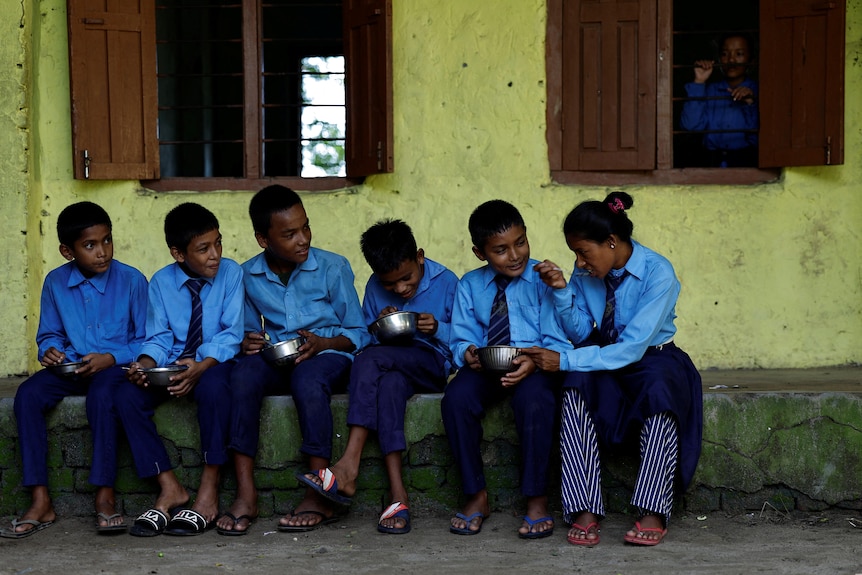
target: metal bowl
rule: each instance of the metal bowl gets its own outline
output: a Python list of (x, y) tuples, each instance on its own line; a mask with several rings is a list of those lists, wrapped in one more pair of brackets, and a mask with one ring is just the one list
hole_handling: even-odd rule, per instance
[(260, 352), (265, 361), (271, 364), (279, 367), (293, 365), (296, 359), (301, 354), (298, 350), (307, 340), (303, 337), (298, 337), (283, 341), (264, 347)]
[(75, 370), (82, 367), (89, 362), (84, 361), (79, 361), (75, 362), (67, 362), (49, 366), (48, 369), (56, 375), (68, 377), (72, 377), (76, 376)]
[(146, 368), (139, 370), (144, 373), (149, 384), (156, 387), (168, 387), (175, 384), (170, 379), (170, 377), (188, 369), (188, 366), (184, 365), (169, 365), (164, 367)]
[(419, 314), (414, 312), (402, 311), (398, 311), (379, 318), (369, 326), (369, 332), (382, 342), (387, 342), (412, 339), (415, 335), (417, 331), (417, 325)]
[(513, 363), (514, 358), (520, 355), (520, 351), (517, 347), (507, 346), (487, 346), (476, 349), (480, 363), (485, 370), (506, 373), (514, 371), (516, 366)]

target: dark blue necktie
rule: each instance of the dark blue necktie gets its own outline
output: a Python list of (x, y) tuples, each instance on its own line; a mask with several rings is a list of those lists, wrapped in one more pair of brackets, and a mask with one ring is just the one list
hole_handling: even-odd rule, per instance
[(494, 280), (497, 287), (497, 291), (492, 304), (488, 332), (488, 340), (487, 345), (491, 346), (496, 345), (509, 345), (510, 341), (510, 329), (508, 311), (508, 306), (505, 291), (512, 278), (505, 276), (497, 275)]
[(616, 278), (609, 273), (605, 278), (606, 292), (606, 304), (601, 323), (600, 330), (601, 345), (608, 345), (616, 342), (618, 335), (615, 325), (615, 291), (619, 286), (628, 274), (626, 270)]
[(184, 285), (188, 288), (191, 294), (191, 313), (185, 349), (179, 358), (194, 357), (197, 349), (202, 342), (202, 304), (200, 296), (201, 289), (205, 283), (205, 279), (188, 279)]

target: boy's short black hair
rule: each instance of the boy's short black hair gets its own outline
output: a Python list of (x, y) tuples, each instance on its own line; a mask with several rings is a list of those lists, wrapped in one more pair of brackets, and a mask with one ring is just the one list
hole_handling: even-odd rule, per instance
[(291, 189), (281, 185), (276, 184), (265, 187), (255, 194), (249, 205), (249, 215), (251, 219), (254, 231), (265, 236), (271, 226), (272, 214), (287, 210), (297, 204), (302, 205), (301, 199), (297, 193)]
[(524, 221), (519, 211), (511, 204), (502, 200), (491, 200), (480, 205), (471, 214), (468, 225), (473, 245), (480, 250), (484, 250), (485, 244), (490, 237), (503, 232), (516, 225), (526, 228)]
[(215, 215), (207, 209), (199, 204), (190, 202), (181, 204), (172, 209), (165, 217), (164, 227), (166, 243), (170, 247), (185, 252), (193, 238), (215, 230), (219, 230), (219, 223)]
[(84, 201), (67, 206), (60, 214), (57, 223), (57, 231), (60, 244), (71, 247), (80, 237), (82, 232), (87, 228), (98, 225), (106, 225), (111, 231), (112, 225), (110, 217), (102, 207), (92, 202)]
[(417, 245), (411, 229), (406, 223), (398, 219), (386, 219), (377, 222), (362, 234), (360, 244), (361, 250), (368, 264), (375, 273), (381, 274), (390, 272), (398, 268), (403, 262), (408, 260), (415, 261), (417, 257)]

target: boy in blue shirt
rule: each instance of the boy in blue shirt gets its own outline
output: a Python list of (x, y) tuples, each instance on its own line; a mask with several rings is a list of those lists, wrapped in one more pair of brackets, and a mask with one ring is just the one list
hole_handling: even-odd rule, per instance
[[(237, 473), (237, 499), (218, 521), (218, 533), (225, 535), (243, 535), (258, 514), (257, 495), (253, 478), (254, 457), (258, 448), (260, 411), (264, 395), (291, 393), (296, 405), (303, 442), (300, 451), (308, 457), (311, 469), (326, 468), (331, 457), (333, 428), (330, 400), (332, 394), (343, 392), (347, 385), (354, 352), (365, 346), (369, 339), (354, 284), (354, 276), (347, 258), (311, 246), (312, 236), (308, 217), (300, 198), (294, 191), (278, 184), (261, 189), (251, 200), (249, 211), (257, 241), (264, 251), (243, 264), (245, 292), (245, 336), (242, 342), (243, 354), (231, 377), (232, 410), (229, 445)], [(280, 531), (309, 531), (337, 519), (330, 502), (308, 489), (302, 502), (278, 523)], [(259, 353), (265, 344), (264, 329), (273, 343), (301, 336), (307, 338), (291, 371), (280, 370), (268, 364)]]
[[(350, 430), (345, 453), (331, 469), (317, 470), (301, 478), (320, 494), (337, 502), (348, 502), (355, 492), (362, 451), (371, 430), (376, 431), (390, 483), (391, 503), (383, 512), (378, 522), (377, 531), (389, 534), (404, 534), (411, 530), (408, 496), (401, 474), (402, 453), (406, 447), (404, 431), (404, 416), (407, 400), (415, 393), (436, 393), (442, 391), (452, 366), (449, 345), (450, 323), (458, 277), (445, 267), (425, 257), (424, 250), (418, 249), (410, 227), (401, 220), (385, 220), (375, 224), (364, 233), (361, 239), (362, 252), (373, 273), (367, 282), (363, 303), (365, 322), (369, 325), (379, 318), (400, 310), (418, 312), (416, 337), (410, 342), (399, 345), (376, 345), (367, 348), (355, 358), (350, 379), (350, 400), (347, 419)], [(327, 477), (337, 478), (336, 487), (326, 491), (322, 486)]]
[(490, 511), (481, 455), (482, 419), (488, 406), (510, 396), (521, 447), (521, 490), (527, 501), (527, 511), (518, 535), (529, 540), (552, 535), (554, 522), (547, 512), (547, 489), (549, 460), (554, 444), (554, 424), (558, 411), (559, 381), (538, 370), (530, 357), (522, 355), (515, 359), (516, 370), (501, 377), (482, 371), (475, 349), (488, 345), (535, 346), (558, 351), (567, 348), (567, 341), (555, 317), (552, 291), (532, 268), (539, 262), (531, 259), (525, 223), (515, 207), (501, 200), (492, 200), (477, 207), (470, 217), (469, 225), (474, 255), (488, 265), (467, 273), (459, 280), (452, 319), (450, 348), (459, 371), (446, 388), (441, 408), (444, 424), (452, 451), (461, 472), (462, 488), (468, 499), (462, 510), (451, 519), (450, 532), (461, 535), (478, 534)]
[[(222, 240), (217, 219), (209, 210), (195, 203), (183, 203), (167, 213), (164, 225), (166, 240), (175, 262), (156, 272), (150, 280), (146, 336), (136, 361), (130, 365), (128, 375), (130, 382), (121, 387), (115, 404), (128, 438), (139, 477), (156, 477), (161, 490), (153, 507), (137, 518), (130, 531), (134, 536), (155, 536), (164, 532), (175, 535), (198, 535), (214, 525), (218, 510), (218, 483), (220, 466), (228, 461), (226, 448), (230, 414), (229, 377), (233, 358), (239, 351), (242, 338), (243, 298), (242, 270), (236, 262), (222, 257)], [(190, 497), (173, 472), (170, 460), (152, 418), (156, 406), (169, 399), (190, 396), (197, 403), (204, 467), (193, 508), (172, 511), (187, 504)], [(149, 388), (145, 374), (138, 370), (175, 363), (188, 366), (187, 370), (171, 377), (172, 385), (166, 388)]]
[(111, 408), (112, 397), (126, 375), (114, 365), (131, 361), (143, 339), (145, 331), (147, 281), (138, 270), (113, 259), (112, 224), (108, 214), (99, 206), (91, 202), (81, 202), (69, 206), (61, 212), (57, 224), (61, 255), (70, 262), (49, 272), (42, 288), (40, 321), (36, 339), (41, 364), (47, 368), (67, 362), (87, 362), (71, 377), (56, 375), (49, 369), (42, 370), (23, 382), (17, 391), (14, 404), (23, 466), (23, 484), (32, 488), (32, 504), (20, 519), (13, 521), (12, 529), (1, 532), (2, 537), (21, 538), (29, 536), (53, 523), (56, 517), (47, 486), (47, 433), (45, 414), (66, 396), (87, 395), (86, 410), (93, 437), (93, 459), (89, 481), (98, 487), (95, 498), (96, 528), (100, 531), (126, 530), (122, 516), (116, 512), (114, 490), (118, 425)]

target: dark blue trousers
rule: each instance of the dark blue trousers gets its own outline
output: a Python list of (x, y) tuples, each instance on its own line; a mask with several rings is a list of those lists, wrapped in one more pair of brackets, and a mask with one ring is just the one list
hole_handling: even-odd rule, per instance
[[(142, 478), (154, 476), (173, 468), (153, 419), (155, 407), (172, 398), (164, 388), (149, 387), (143, 388), (127, 381), (117, 390), (116, 409), (129, 441), (137, 473)], [(221, 465), (227, 462), (227, 444), (230, 416), (230, 374), (234, 362), (223, 362), (206, 370), (188, 398), (196, 401), (202, 456), (206, 465)]]
[(348, 425), (363, 427), (377, 432), (381, 452), (385, 455), (395, 451), (405, 451), (404, 419), (407, 400), (414, 394), (423, 392), (434, 393), (440, 392), (446, 384), (445, 357), (429, 346), (415, 342), (409, 346), (374, 346), (366, 348), (355, 358), (350, 377), (350, 398), (347, 421)]
[(88, 378), (71, 378), (55, 375), (47, 369), (38, 372), (23, 382), (17, 390), (14, 403), (23, 468), (23, 486), (48, 485), (47, 462), (48, 443), (47, 438), (46, 413), (67, 396), (86, 396), (86, 410), (93, 440), (93, 455), (89, 480), (91, 484), (99, 486), (113, 486), (116, 480), (117, 466), (118, 421), (113, 406), (115, 393), (126, 380), (125, 371), (113, 366)]
[(332, 393), (341, 393), (346, 389), (352, 360), (337, 353), (322, 353), (302, 362), (294, 368), (278, 369), (271, 366), (258, 354), (243, 357), (238, 361), (231, 377), (230, 388), (232, 408), (229, 448), (245, 455), (254, 457), (258, 449), (260, 412), (264, 395), (292, 395), (297, 411), (302, 438), (301, 453), (330, 460), (332, 451), (333, 424), (330, 403)]
[(447, 385), (442, 402), (442, 416), (451, 449), (461, 472), (463, 493), (472, 495), (486, 488), (480, 449), (483, 436), (482, 419), (487, 408), (510, 396), (521, 450), (521, 493), (527, 497), (545, 495), (548, 484), (549, 459), (555, 442), (555, 422), (558, 416), (559, 391), (560, 387), (558, 379), (544, 372), (535, 372), (512, 388), (505, 388), (500, 384), (499, 377), (465, 367)]

